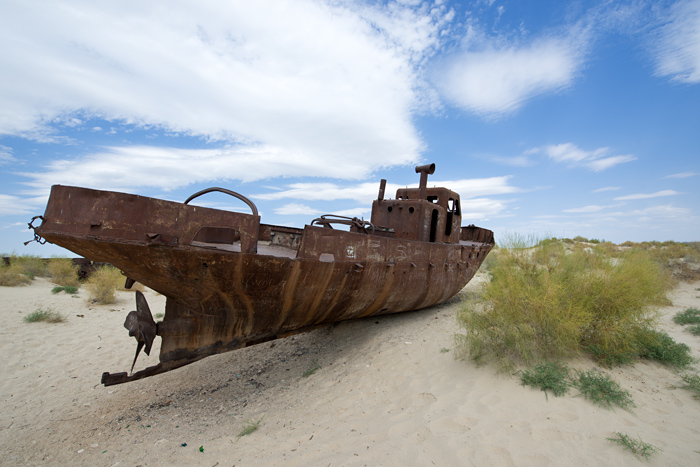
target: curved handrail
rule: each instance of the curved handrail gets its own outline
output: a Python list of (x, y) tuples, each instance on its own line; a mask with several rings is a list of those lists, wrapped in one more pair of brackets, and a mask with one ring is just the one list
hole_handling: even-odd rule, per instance
[(190, 196), (184, 203), (186, 205), (191, 201), (196, 198), (202, 195), (212, 192), (219, 192), (230, 195), (237, 198), (247, 204), (252, 211), (253, 215), (257, 217), (258, 215), (258, 211), (256, 205), (246, 197), (235, 192), (224, 188), (216, 187), (211, 187), (200, 191)]
[(346, 225), (353, 225), (366, 233), (369, 226), (374, 232), (375, 226), (371, 222), (355, 217), (351, 217), (327, 214), (315, 219), (311, 223), (312, 227), (316, 223), (323, 226), (325, 228), (333, 229), (330, 224), (334, 223)]

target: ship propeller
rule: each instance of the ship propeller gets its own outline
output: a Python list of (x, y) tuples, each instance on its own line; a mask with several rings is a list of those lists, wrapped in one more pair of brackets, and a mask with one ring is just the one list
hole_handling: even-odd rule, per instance
[(129, 336), (135, 337), (138, 343), (134, 360), (132, 364), (131, 371), (132, 373), (136, 361), (140, 352), (145, 345), (145, 355), (149, 355), (154, 340), (157, 334), (157, 325), (153, 318), (146, 300), (144, 296), (140, 291), (135, 291), (137, 311), (131, 311), (127, 316), (124, 326), (129, 332)]

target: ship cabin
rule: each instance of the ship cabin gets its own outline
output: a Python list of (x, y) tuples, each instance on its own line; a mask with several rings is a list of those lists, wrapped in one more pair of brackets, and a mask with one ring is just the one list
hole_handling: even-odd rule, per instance
[(427, 176), (434, 173), (435, 163), (416, 167), (416, 172), (421, 174), (419, 188), (402, 188), (397, 190), (395, 199), (384, 200), (385, 180), (381, 181), (378, 199), (373, 202), (371, 219), (371, 223), (376, 226), (392, 232), (395, 238), (435, 243), (460, 243), (461, 217), (460, 199), (459, 194), (445, 188), (427, 188)]

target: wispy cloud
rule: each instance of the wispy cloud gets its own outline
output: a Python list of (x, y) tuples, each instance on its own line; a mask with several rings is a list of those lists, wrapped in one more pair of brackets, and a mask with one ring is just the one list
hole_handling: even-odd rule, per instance
[(556, 145), (548, 145), (528, 150), (525, 154), (535, 154), (539, 153), (547, 155), (551, 159), (559, 163), (564, 163), (573, 167), (584, 167), (596, 172), (602, 171), (623, 163), (634, 161), (638, 157), (631, 155), (621, 155), (609, 156), (610, 148), (604, 147), (589, 151), (578, 148), (574, 143), (565, 143)]
[(594, 205), (590, 205), (578, 208), (563, 209), (563, 212), (570, 213), (593, 213), (602, 211), (610, 208), (620, 206), (619, 205), (610, 205), (606, 206)]
[(492, 156), (486, 156), (485, 158), (492, 162), (508, 166), (519, 167), (529, 167), (534, 165), (535, 163), (533, 160), (525, 155), (521, 155), (519, 156), (508, 157)]
[(486, 39), (477, 33), (465, 38), (464, 49), (445, 59), (438, 67), (433, 78), (438, 89), (448, 102), (467, 111), (490, 117), (496, 117), (516, 111), (529, 99), (542, 93), (555, 92), (570, 86), (582, 67), (587, 47), (587, 31), (574, 26), (568, 35), (560, 37), (544, 37), (526, 44), (509, 44), (499, 39)]
[(10, 195), (0, 194), (0, 216), (9, 215), (27, 214), (31, 212), (30, 207), (26, 205), (26, 201), (18, 197)]
[(679, 178), (677, 179), (687, 178), (695, 176), (700, 175), (699, 173), (693, 172), (682, 172), (684, 173), (679, 173), (666, 176), (663, 178)]
[(356, 208), (331, 211), (327, 212), (316, 209), (304, 204), (298, 203), (289, 203), (274, 209), (275, 214), (282, 215), (319, 216), (325, 214), (330, 214), (348, 217), (362, 217), (370, 215), (370, 208)]
[(332, 153), (338, 161), (352, 159), (365, 175), (378, 167), (413, 163), (420, 159), (423, 143), (411, 120), (412, 111), (434, 105), (429, 94), (423, 92), (419, 69), (439, 44), (440, 26), (452, 17), (446, 6), (395, 4), (371, 6), (365, 3), (321, 2), (310, 0), (163, 4), (128, 1), (118, 4), (77, 0), (69, 4), (48, 0), (40, 9), (19, 1), (0, 15), (0, 60), (3, 70), (3, 85), (0, 89), (0, 133), (47, 141), (58, 138), (57, 128), (84, 126), (92, 117), (253, 147), (263, 146), (311, 160), (321, 161)]
[(646, 194), (643, 193), (627, 195), (614, 198), (614, 200), (620, 200), (618, 201), (629, 200), (635, 200), (655, 198), (659, 197), (672, 196), (679, 195), (680, 193), (674, 190), (663, 190), (654, 193), (650, 193)]
[(32, 187), (28, 194), (47, 194), (50, 186), (54, 184), (76, 185), (121, 191), (145, 187), (154, 187), (167, 191), (206, 181), (229, 180), (248, 182), (277, 177), (299, 177), (306, 176), (329, 177), (340, 179), (357, 179), (368, 176), (368, 167), (360, 160), (349, 158), (339, 158), (332, 164), (327, 164), (307, 153), (263, 145), (244, 145), (218, 149), (187, 149), (147, 146), (107, 147), (101, 151), (77, 158), (51, 161), (39, 171), (20, 173), (31, 180), (24, 184)]
[(12, 148), (6, 146), (0, 145), (0, 165), (7, 163), (12, 162), (16, 160), (13, 155), (13, 151)]
[[(378, 195), (378, 183), (365, 183), (349, 186), (343, 186), (333, 183), (296, 183), (288, 185), (287, 189), (251, 195), (254, 199), (268, 200), (295, 199), (310, 201), (351, 199), (364, 204), (368, 203)], [(428, 186), (439, 186), (446, 187), (460, 194), (463, 200), (470, 199), (469, 203), (472, 203), (474, 198), (488, 196), (518, 193), (521, 189), (509, 184), (510, 176), (444, 181), (429, 179)], [(406, 186), (388, 183), (385, 192), (387, 197), (393, 197), (396, 190)], [(417, 187), (417, 184), (413, 184), (408, 187)]]
[(681, 0), (671, 5), (665, 24), (659, 29), (655, 38), (653, 50), (656, 62), (656, 75), (668, 77), (675, 81), (686, 83), (700, 83), (700, 3), (696, 0)]
[(616, 191), (621, 189), (621, 187), (604, 187), (592, 191), (592, 193), (596, 193), (610, 191)]

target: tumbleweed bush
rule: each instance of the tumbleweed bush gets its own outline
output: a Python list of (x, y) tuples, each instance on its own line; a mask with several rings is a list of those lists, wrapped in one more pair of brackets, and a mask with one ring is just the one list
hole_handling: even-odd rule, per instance
[(89, 300), (99, 304), (110, 304), (116, 302), (116, 296), (115, 292), (123, 287), (125, 278), (118, 269), (110, 265), (106, 265), (99, 268), (91, 274), (85, 285), (89, 292)]
[(47, 272), (53, 283), (62, 286), (73, 286), (77, 287), (79, 284), (79, 276), (78, 274), (79, 266), (73, 263), (73, 261), (69, 258), (60, 258), (56, 257), (49, 260), (47, 267)]
[(465, 302), (457, 317), (462, 333), (456, 336), (457, 357), (473, 359), (477, 363), (496, 363), (500, 370), (511, 371), (518, 362), (530, 365), (541, 360), (555, 360), (575, 355), (590, 347), (598, 349), (599, 355), (608, 358), (636, 352), (640, 346), (636, 335), (655, 325), (657, 317), (654, 306), (668, 304), (665, 294), (671, 284), (667, 274), (644, 252), (633, 251), (611, 258), (589, 248), (572, 248), (565, 242), (534, 242), (530, 239), (517, 236), (500, 247), (498, 259), (491, 264), (490, 278), (476, 298)]

